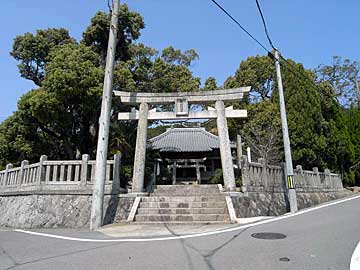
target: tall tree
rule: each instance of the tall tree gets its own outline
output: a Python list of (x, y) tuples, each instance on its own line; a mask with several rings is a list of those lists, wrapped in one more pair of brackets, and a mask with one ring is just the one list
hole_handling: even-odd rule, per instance
[[(328, 168), (338, 172), (343, 172), (345, 176), (349, 171), (349, 165), (353, 157), (352, 146), (341, 109), (334, 99), (331, 90), (325, 83), (319, 84), (314, 73), (305, 69), (302, 65), (288, 59), (288, 64), (284, 64), (282, 69), (287, 113), (293, 160), (295, 164), (300, 164), (309, 169), (316, 166), (321, 169)], [(239, 86), (245, 83), (256, 86), (256, 88), (265, 87), (258, 93), (267, 93), (259, 104), (255, 103), (249, 103), (249, 120), (244, 122), (236, 120), (230, 122), (229, 127), (232, 135), (241, 130), (256, 154), (261, 157), (276, 161), (276, 154), (266, 157), (265, 153), (260, 153), (259, 149), (266, 145), (266, 137), (281, 132), (279, 114), (274, 112), (279, 108), (276, 82), (271, 81), (274, 76), (271, 71), (274, 65), (273, 61), (269, 61), (270, 57), (258, 57), (246, 59), (245, 64), (241, 63), (239, 68), (236, 72), (239, 76), (230, 77), (226, 83)], [(272, 140), (274, 147), (281, 156), (282, 140)], [(262, 68), (267, 62), (271, 67)], [(267, 98), (270, 94), (270, 104)], [(270, 109), (275, 110), (272, 115)], [(253, 67), (248, 69), (248, 65)]]
[(157, 51), (141, 44), (131, 46), (130, 50), (132, 58), (127, 61), (118, 63), (115, 68), (115, 80), (118, 84), (117, 87), (126, 91), (159, 92), (183, 92), (199, 90), (200, 82), (200, 78), (194, 77), (190, 68), (191, 65), (198, 57), (197, 53), (193, 50), (189, 50), (182, 52), (171, 47), (165, 48), (160, 55)]
[(56, 140), (62, 145), (65, 152), (65, 157), (72, 159), (79, 156), (83, 153), (87, 153), (91, 154), (95, 144), (96, 128), (99, 112), (100, 97), (103, 78), (103, 70), (99, 65), (99, 59), (97, 54), (93, 52), (90, 48), (83, 45), (73, 44), (65, 44), (50, 53), (51, 61), (47, 64), (45, 69), (46, 73), (42, 88), (34, 90), (23, 96), (19, 102), (19, 110), (25, 110), (30, 111), (33, 118), (39, 129), (46, 134)]
[(42, 30), (37, 30), (35, 35), (31, 33), (26, 33), (21, 36), (17, 36), (14, 40), (13, 47), (10, 55), (20, 62), (18, 65), (19, 71), (22, 77), (33, 81), (36, 85), (41, 86), (45, 76), (45, 66), (49, 59), (48, 57), (51, 50), (55, 47), (62, 44), (76, 42), (69, 35), (68, 31), (63, 28), (57, 29), (53, 28)]
[(260, 56), (258, 55), (249, 57), (244, 61), (241, 62), (239, 67), (236, 71), (234, 76), (226, 79), (224, 86), (227, 88), (231, 88), (243, 86), (252, 86), (250, 93), (250, 102), (259, 102), (270, 99), (276, 77), (275, 69), (274, 65), (273, 60), (268, 57)]
[(334, 93), (337, 98), (338, 102), (343, 106), (348, 108), (352, 105), (358, 106), (360, 101), (360, 63), (356, 61), (352, 61), (348, 59), (343, 60), (340, 56), (334, 56), (333, 61), (331, 65), (320, 65), (316, 70), (318, 77), (319, 82), (325, 82), (329, 83), (332, 88)]
[[(129, 51), (129, 46), (140, 37), (140, 32), (145, 26), (142, 16), (139, 13), (129, 10), (127, 4), (122, 4), (120, 7), (120, 15), (118, 26), (118, 41), (116, 51), (116, 60), (121, 60), (125, 61), (131, 58)], [(100, 55), (100, 62), (103, 67), (105, 64), (109, 34), (109, 28), (110, 14), (105, 12), (97, 12), (91, 20), (90, 24), (83, 34), (83, 38), (81, 42), (87, 46), (92, 46), (96, 52)]]
[(278, 106), (270, 100), (267, 100), (262, 102), (251, 104), (245, 107), (248, 111), (248, 118), (244, 121), (230, 120), (229, 124), (230, 130), (230, 134), (234, 139), (238, 132), (242, 137), (243, 141), (247, 147), (250, 147), (254, 159), (263, 158), (270, 164), (278, 164), (282, 159), (283, 154), (282, 143), (282, 139), (280, 118)]
[(216, 80), (214, 77), (211, 77), (207, 78), (204, 85), (203, 90), (207, 91), (212, 90), (216, 90), (218, 88)]

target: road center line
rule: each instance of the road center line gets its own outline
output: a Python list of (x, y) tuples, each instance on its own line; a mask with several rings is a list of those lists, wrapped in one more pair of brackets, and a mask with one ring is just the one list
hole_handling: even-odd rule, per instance
[[(33, 235), (52, 238), (64, 240), (83, 242), (95, 242), (99, 243), (120, 242), (143, 242), (162, 241), (173, 240), (186, 239), (219, 234), (240, 230), (261, 225), (290, 218), (314, 211), (356, 199), (360, 199), (360, 195), (358, 195), (329, 203), (299, 211), (293, 214), (287, 214), (274, 218), (236, 227), (213, 231), (211, 232), (200, 233), (187, 235), (165, 237), (149, 238), (133, 238), (111, 239), (96, 239), (80, 238), (49, 234), (30, 231), (18, 229), (12, 231), (22, 233)], [(360, 255), (360, 248), (358, 244), (358, 249), (357, 254)], [(355, 257), (359, 259), (360, 262), (360, 256)], [(358, 269), (357, 267), (353, 270)]]

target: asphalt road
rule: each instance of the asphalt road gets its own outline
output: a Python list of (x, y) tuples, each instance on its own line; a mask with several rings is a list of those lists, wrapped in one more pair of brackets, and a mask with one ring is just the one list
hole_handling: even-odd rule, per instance
[[(336, 270), (349, 269), (351, 257), (357, 244), (360, 240), (360, 197), (353, 200), (326, 207), (302, 214), (250, 227), (217, 234), (184, 239), (178, 239), (161, 241), (133, 242), (111, 242), (103, 243), (71, 241), (5, 230), (0, 230), (0, 269), (62, 269), (130, 269), (134, 270), (163, 269), (181, 270), (190, 269), (205, 269), (209, 270), (218, 269), (248, 269), (252, 270), (261, 269), (312, 269), (332, 269)], [(45, 232), (82, 238), (111, 239), (97, 232), (69, 230), (48, 230)], [(285, 239), (272, 240), (256, 239), (250, 235), (260, 232), (267, 232), (280, 233), (286, 235)]]

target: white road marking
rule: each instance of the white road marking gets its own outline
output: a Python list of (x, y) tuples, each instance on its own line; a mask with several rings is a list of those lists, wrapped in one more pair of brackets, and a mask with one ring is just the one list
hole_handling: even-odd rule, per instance
[(357, 245), (351, 258), (350, 266), (350, 270), (360, 270), (360, 241)]
[[(143, 242), (162, 241), (173, 240), (186, 239), (219, 234), (240, 230), (261, 225), (293, 217), (314, 211), (327, 207), (342, 203), (356, 199), (360, 199), (360, 195), (352, 197), (322, 205), (307, 209), (291, 214), (290, 213), (274, 218), (236, 227), (220, 230), (209, 232), (201, 233), (186, 235), (165, 237), (151, 238), (133, 238), (111, 239), (93, 239), (70, 237), (29, 231), (17, 229), (12, 231), (22, 233), (33, 235), (65, 240), (84, 242), (95, 242), (99, 243), (118, 242)], [(353, 268), (356, 270), (359, 268)]]

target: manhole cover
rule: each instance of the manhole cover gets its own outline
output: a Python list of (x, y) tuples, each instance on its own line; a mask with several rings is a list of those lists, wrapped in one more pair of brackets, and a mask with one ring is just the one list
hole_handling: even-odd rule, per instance
[(266, 232), (263, 232), (259, 233), (253, 233), (251, 236), (255, 238), (262, 239), (274, 240), (277, 239), (282, 239), (286, 238), (286, 235), (279, 233)]

